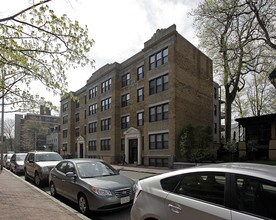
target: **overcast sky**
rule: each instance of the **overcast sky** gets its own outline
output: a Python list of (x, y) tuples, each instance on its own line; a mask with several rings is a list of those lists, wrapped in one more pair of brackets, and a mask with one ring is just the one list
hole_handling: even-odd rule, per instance
[[(90, 55), (95, 61), (95, 69), (88, 67), (71, 71), (68, 72), (69, 91), (76, 91), (85, 85), (91, 74), (104, 65), (108, 63), (116, 62), (120, 63), (142, 50), (145, 42), (150, 39), (157, 29), (166, 28), (176, 23), (177, 31), (186, 39), (196, 46), (198, 43), (192, 25), (193, 19), (187, 15), (191, 10), (196, 7), (201, 0), (54, 0), (50, 4), (57, 14), (66, 14), (73, 20), (78, 20), (81, 25), (87, 25), (89, 30), (89, 35), (96, 42), (92, 49)], [(1, 3), (0, 13), (0, 17), (11, 15), (28, 6), (34, 1), (32, 0), (7, 0)]]

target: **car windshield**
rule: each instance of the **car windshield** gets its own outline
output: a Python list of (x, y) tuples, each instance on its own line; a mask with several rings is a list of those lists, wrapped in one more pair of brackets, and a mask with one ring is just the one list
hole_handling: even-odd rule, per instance
[(83, 162), (77, 163), (77, 169), (79, 174), (81, 178), (90, 178), (97, 177), (114, 175), (118, 174), (118, 173), (114, 168), (107, 164), (103, 162), (99, 161), (92, 161), (90, 162)]
[(62, 160), (62, 158), (59, 154), (55, 153), (45, 153), (41, 154), (37, 154), (36, 157), (36, 162), (47, 161), (58, 161)]
[(24, 160), (26, 156), (26, 154), (19, 154), (21, 155), (16, 155), (16, 160), (19, 161), (24, 161)]

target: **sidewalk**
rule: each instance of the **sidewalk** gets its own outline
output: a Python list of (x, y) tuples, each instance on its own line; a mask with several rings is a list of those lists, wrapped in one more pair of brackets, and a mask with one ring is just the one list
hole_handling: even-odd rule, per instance
[(51, 219), (60, 220), (72, 220), (89, 219), (75, 210), (62, 203), (46, 193), (27, 182), (23, 180), (19, 177), (4, 169), (1, 171), (0, 169), (0, 219), (17, 220), (47, 220)]
[(116, 169), (124, 170), (128, 171), (141, 172), (145, 173), (160, 174), (168, 172), (173, 171), (173, 169), (165, 168), (159, 168), (151, 167), (139, 166), (123, 165), (113, 165), (112, 163), (112, 166)]

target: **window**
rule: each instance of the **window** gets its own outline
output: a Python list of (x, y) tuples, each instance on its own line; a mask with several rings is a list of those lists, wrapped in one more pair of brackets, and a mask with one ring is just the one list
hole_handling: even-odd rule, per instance
[(109, 151), (110, 149), (110, 139), (103, 139), (105, 140), (101, 140), (101, 151)]
[(101, 84), (101, 92), (103, 93), (109, 91), (111, 88), (111, 79), (109, 79), (105, 81)]
[(168, 158), (149, 158), (149, 164), (150, 166), (161, 167), (168, 167)]
[(122, 87), (128, 86), (130, 83), (130, 73), (126, 73), (128, 74), (124, 74), (122, 77), (122, 82), (121, 80), (122, 85), (121, 83)]
[(153, 134), (149, 135), (149, 148), (152, 149), (168, 149), (168, 133), (161, 133), (159, 134)]
[(218, 88), (214, 87), (214, 98), (217, 99), (217, 89)]
[(67, 144), (66, 143), (62, 145), (62, 149), (63, 151), (67, 151)]
[(149, 109), (150, 115), (150, 122), (153, 122), (157, 121), (166, 120), (168, 119), (168, 103), (167, 103), (165, 104), (164, 104), (152, 107)]
[(236, 178), (236, 195), (237, 199), (234, 203), (235, 207), (238, 211), (244, 212), (260, 216), (263, 220), (263, 218), (276, 219), (276, 211), (275, 207), (276, 195), (276, 184), (272, 182), (262, 179), (255, 178), (247, 176), (238, 175)]
[(67, 138), (68, 132), (67, 128), (66, 130), (63, 130), (63, 135), (62, 136), (63, 138)]
[(107, 110), (111, 108), (111, 98), (108, 98), (101, 101), (101, 111)]
[(168, 62), (168, 48), (166, 48), (154, 54), (149, 57), (149, 69), (151, 70), (158, 67), (159, 66)]
[(97, 103), (90, 105), (89, 108), (89, 115), (93, 115), (97, 113)]
[(137, 90), (137, 102), (145, 101), (144, 100), (144, 88), (141, 88)]
[(129, 105), (130, 101), (130, 94), (128, 93), (129, 94), (122, 95), (121, 100), (121, 106), (124, 107)]
[(168, 74), (166, 74), (162, 76), (154, 79), (149, 82), (149, 91), (150, 95), (152, 95), (163, 91), (168, 90)]
[(217, 134), (217, 123), (214, 123), (214, 133)]
[(93, 133), (97, 131), (97, 122), (91, 122), (93, 123), (89, 123), (88, 126), (88, 131), (89, 133)]
[(121, 128), (123, 129), (131, 127), (130, 126), (130, 116), (123, 116), (125, 117), (121, 117)]
[(217, 105), (214, 105), (214, 116), (217, 116)]
[(64, 103), (66, 104), (63, 104), (62, 109), (63, 112), (66, 112), (68, 108), (68, 103)]
[(75, 104), (76, 108), (78, 108), (80, 107), (80, 101), (78, 100), (75, 102), (76, 106)]
[(111, 119), (109, 118), (107, 119), (101, 120), (101, 131), (103, 131), (110, 130), (111, 126)]
[(89, 141), (88, 144), (88, 150), (91, 151), (96, 151), (96, 140), (91, 140), (93, 141)]
[(64, 162), (60, 163), (57, 167), (57, 170), (65, 174), (66, 172), (66, 167), (68, 162)]
[(141, 113), (137, 113), (137, 126), (143, 126), (144, 124), (144, 112), (139, 112)]
[(80, 130), (81, 129), (77, 128), (75, 130), (75, 137), (79, 137), (80, 135)]
[(97, 96), (97, 86), (93, 87), (93, 88), (89, 90), (89, 99), (91, 99)]
[[(186, 174), (182, 177), (180, 182), (177, 186), (173, 193), (190, 197), (194, 199), (197, 199), (212, 203), (219, 205), (224, 206), (224, 197), (225, 179), (225, 174), (223, 173), (194, 173), (190, 174)], [(163, 179), (161, 185), (165, 183)]]
[(80, 119), (80, 117), (79, 113), (76, 113), (75, 116), (75, 120), (77, 123)]
[(67, 115), (63, 117), (63, 124), (67, 124), (68, 122), (68, 115)]
[(137, 81), (138, 81), (144, 78), (144, 66), (141, 66), (137, 68)]

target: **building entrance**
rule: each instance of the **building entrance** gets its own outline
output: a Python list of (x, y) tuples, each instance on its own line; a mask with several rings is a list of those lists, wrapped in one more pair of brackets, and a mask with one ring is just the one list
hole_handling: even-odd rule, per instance
[(136, 162), (137, 164), (138, 156), (138, 140), (136, 139), (129, 139), (129, 162), (130, 164), (134, 164)]

